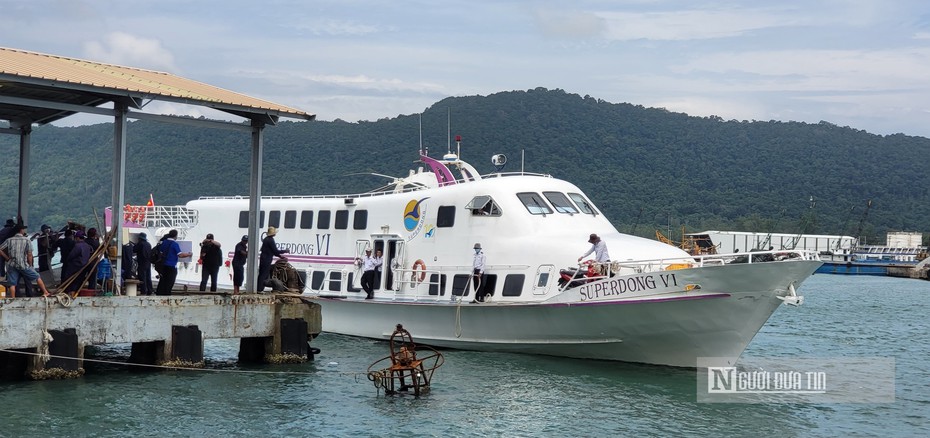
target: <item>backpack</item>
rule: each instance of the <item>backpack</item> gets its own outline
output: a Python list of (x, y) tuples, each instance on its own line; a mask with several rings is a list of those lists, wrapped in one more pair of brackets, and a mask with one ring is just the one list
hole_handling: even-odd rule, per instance
[(165, 255), (161, 247), (164, 242), (160, 242), (152, 247), (150, 254), (150, 259), (152, 264), (156, 269), (157, 272), (160, 268), (160, 267), (164, 266), (165, 259)]

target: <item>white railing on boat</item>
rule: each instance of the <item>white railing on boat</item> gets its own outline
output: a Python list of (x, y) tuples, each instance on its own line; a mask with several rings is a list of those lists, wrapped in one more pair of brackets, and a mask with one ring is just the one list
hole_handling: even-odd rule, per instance
[[(742, 253), (687, 256), (683, 257), (645, 260), (614, 261), (605, 263), (587, 262), (580, 264), (573, 277), (562, 286), (560, 290), (572, 287), (574, 282), (581, 281), (586, 282), (595, 281), (619, 275), (624, 275), (716, 266), (721, 266), (729, 264), (747, 264), (807, 260), (813, 260), (820, 261), (819, 254), (812, 250), (772, 250), (770, 251), (754, 251)], [(591, 271), (593, 275), (585, 275)]]
[[(560, 292), (583, 283), (600, 280), (618, 275), (627, 275), (736, 264), (773, 263), (820, 260), (816, 251), (804, 250), (756, 251), (745, 253), (691, 256), (672, 258), (618, 261), (600, 264), (580, 263), (574, 277), (555, 289)], [(470, 266), (444, 266), (422, 270), (393, 268), (393, 278), (387, 290), (381, 290), (394, 300), (420, 302), (458, 301), (474, 295), (471, 283)], [(361, 270), (347, 268), (319, 270), (307, 269), (307, 286), (311, 294), (330, 297), (340, 297), (359, 296), (357, 291), (349, 290), (348, 279), (351, 272), (356, 279), (360, 278)], [(528, 265), (496, 265), (488, 267), (488, 272), (525, 272), (532, 267)], [(313, 270), (326, 273), (318, 290), (312, 289), (310, 280)], [(456, 287), (455, 276), (468, 275), (468, 280), (463, 287)], [(589, 264), (598, 272), (592, 276), (585, 275)], [(330, 282), (337, 282), (339, 290), (331, 290)], [(560, 272), (556, 271), (550, 274), (558, 280)], [(445, 294), (441, 283), (450, 283), (444, 290), (450, 293)], [(463, 291), (468, 291), (467, 297), (462, 295)]]
[(167, 228), (186, 229), (191, 228), (197, 224), (199, 219), (198, 211), (189, 209), (183, 206), (140, 206), (138, 207), (130, 207), (132, 210), (128, 213), (124, 212), (124, 217), (129, 221), (137, 223), (146, 228)]

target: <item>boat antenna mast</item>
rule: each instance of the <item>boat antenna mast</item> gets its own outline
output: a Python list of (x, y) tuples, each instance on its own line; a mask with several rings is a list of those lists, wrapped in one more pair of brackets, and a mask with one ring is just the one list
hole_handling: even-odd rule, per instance
[(419, 138), (419, 153), (422, 157), (424, 149), (423, 146), (422, 125), (422, 113), (420, 113), (418, 117), (418, 121), (419, 125), (418, 124)]
[(857, 246), (861, 246), (861, 235), (863, 228), (864, 223), (867, 217), (872, 203), (872, 199), (868, 199), (866, 207), (859, 221), (857, 228), (856, 233), (854, 237), (856, 238)]

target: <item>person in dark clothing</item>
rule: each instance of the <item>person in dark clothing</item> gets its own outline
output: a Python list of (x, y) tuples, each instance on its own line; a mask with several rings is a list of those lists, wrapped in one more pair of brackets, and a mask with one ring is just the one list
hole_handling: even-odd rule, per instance
[(262, 242), (262, 245), (260, 250), (259, 271), (257, 282), (255, 287), (257, 292), (262, 292), (265, 287), (265, 282), (269, 280), (272, 262), (273, 257), (279, 257), (289, 252), (286, 250), (279, 250), (274, 239), (277, 231), (276, 227), (269, 227), (265, 237)]
[[(92, 249), (92, 255), (99, 248), (100, 244), (99, 236), (96, 228), (89, 228), (86, 233), (85, 243), (87, 243)], [(90, 268), (90, 275), (87, 281), (87, 285), (88, 289), (96, 289), (97, 283), (97, 268), (95, 264), (94, 267)]]
[[(11, 219), (7, 219), (5, 224), (1, 230), (0, 228), (0, 244), (6, 241), (9, 237), (13, 235), (13, 227), (17, 224)], [(0, 276), (5, 276), (6, 274), (5, 264), (0, 260)]]
[(134, 247), (135, 244), (131, 241), (127, 241), (123, 246), (122, 251), (122, 260), (121, 267), (122, 271), (121, 276), (123, 280), (136, 278), (135, 258), (134, 256), (135, 252)]
[(50, 225), (42, 224), (40, 233), (36, 233), (32, 238), (37, 239), (38, 259), (38, 272), (50, 271), (51, 267), (51, 261), (56, 251), (59, 238), (59, 234), (52, 231)]
[(139, 293), (143, 295), (154, 295), (154, 289), (152, 285), (151, 272), (152, 268), (151, 263), (151, 245), (147, 240), (147, 235), (143, 232), (138, 234), (137, 242), (134, 246), (134, 251), (136, 256), (137, 270), (136, 278), (140, 281), (139, 288)]
[(71, 251), (75, 247), (74, 232), (72, 229), (68, 228), (64, 230), (64, 237), (58, 241), (57, 246), (60, 253), (60, 261), (62, 265), (61, 278), (62, 284), (67, 278), (65, 268), (65, 264)]
[(93, 251), (89, 244), (84, 240), (85, 236), (84, 231), (78, 231), (74, 233), (74, 246), (63, 263), (62, 272), (62, 283), (72, 276), (78, 274), (76, 278), (71, 283), (66, 290), (69, 292), (74, 292), (80, 289), (84, 281), (84, 276), (87, 272), (87, 265), (90, 259), (91, 254)]
[(233, 272), (233, 280), (234, 294), (239, 294), (242, 285), (244, 281), (244, 270), (248, 252), (248, 236), (244, 235), (239, 243), (236, 244), (234, 251), (234, 255), (231, 263)]
[(173, 229), (167, 234), (165, 239), (160, 243), (162, 251), (164, 254), (164, 264), (158, 285), (156, 291), (156, 295), (171, 295), (177, 275), (177, 264), (181, 258), (191, 257), (193, 253), (187, 252), (181, 252), (180, 246), (176, 241), (178, 234), (177, 230)]
[(223, 255), (221, 249), (221, 244), (215, 240), (213, 234), (207, 234), (206, 239), (200, 244), (201, 248), (200, 258), (202, 265), (202, 279), (199, 290), (205, 292), (208, 279), (211, 280), (210, 291), (214, 293), (217, 289), (217, 278), (219, 269), (223, 261)]

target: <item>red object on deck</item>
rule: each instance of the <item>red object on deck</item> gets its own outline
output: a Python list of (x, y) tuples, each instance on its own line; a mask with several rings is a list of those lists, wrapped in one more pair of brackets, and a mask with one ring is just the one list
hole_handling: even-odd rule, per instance
[(94, 289), (80, 289), (78, 295), (79, 296), (88, 297), (92, 297), (97, 295), (97, 291)]

